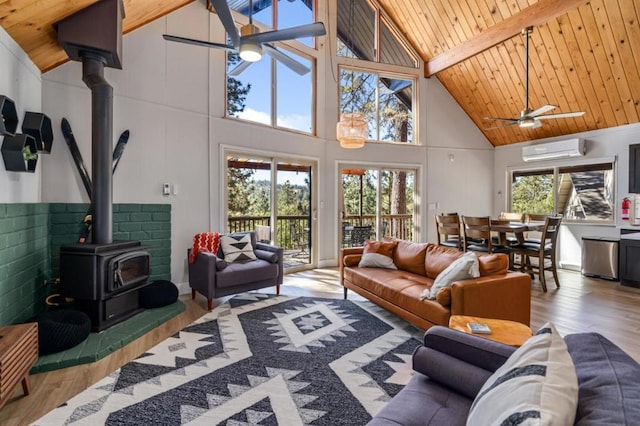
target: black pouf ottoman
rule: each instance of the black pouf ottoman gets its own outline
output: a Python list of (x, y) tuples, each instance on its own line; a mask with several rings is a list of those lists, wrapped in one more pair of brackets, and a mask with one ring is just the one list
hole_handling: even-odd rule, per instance
[(167, 280), (157, 280), (139, 290), (139, 305), (146, 309), (150, 309), (157, 308), (169, 305), (173, 303), (177, 300), (179, 292), (175, 284)]
[(38, 322), (38, 330), (39, 354), (44, 355), (60, 352), (73, 347), (84, 341), (88, 336), (91, 330), (91, 322), (89, 316), (83, 312), (69, 309), (61, 309), (36, 315), (26, 322)]

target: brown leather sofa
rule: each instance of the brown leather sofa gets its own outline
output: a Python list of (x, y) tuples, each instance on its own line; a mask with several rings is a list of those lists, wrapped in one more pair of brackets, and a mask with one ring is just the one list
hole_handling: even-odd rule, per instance
[(399, 270), (365, 267), (358, 267), (363, 251), (363, 247), (346, 248), (341, 250), (340, 263), (340, 277), (346, 300), (348, 288), (422, 329), (427, 329), (435, 325), (448, 326), (450, 315), (465, 315), (516, 321), (528, 325), (530, 324), (531, 278), (525, 274), (507, 271), (508, 257), (504, 254), (479, 254), (480, 277), (454, 282), (450, 288), (443, 288), (437, 294), (435, 300), (420, 300), (420, 295), (424, 289), (431, 287), (436, 276), (461, 255), (463, 252), (429, 243), (416, 243), (399, 240), (393, 252), (393, 261)]

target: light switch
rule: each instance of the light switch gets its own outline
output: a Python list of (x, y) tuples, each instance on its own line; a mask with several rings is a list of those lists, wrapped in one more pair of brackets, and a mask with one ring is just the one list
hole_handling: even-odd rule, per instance
[(163, 188), (162, 192), (163, 196), (167, 196), (170, 195), (171, 191), (171, 187), (170, 183), (163, 183)]

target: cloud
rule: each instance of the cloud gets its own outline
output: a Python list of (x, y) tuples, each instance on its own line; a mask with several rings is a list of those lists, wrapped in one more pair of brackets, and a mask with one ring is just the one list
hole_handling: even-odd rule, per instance
[[(277, 121), (278, 126), (281, 127), (306, 132), (311, 132), (311, 115), (294, 114), (282, 114), (278, 116)], [(238, 114), (238, 118), (249, 121), (256, 122), (268, 125), (271, 125), (271, 118), (269, 114), (251, 108), (247, 108)]]

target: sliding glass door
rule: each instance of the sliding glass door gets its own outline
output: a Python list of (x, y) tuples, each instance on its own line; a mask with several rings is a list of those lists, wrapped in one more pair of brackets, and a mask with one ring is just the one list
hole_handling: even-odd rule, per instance
[(365, 239), (381, 239), (387, 236), (409, 240), (414, 238), (416, 220), (415, 191), (416, 171), (409, 169), (396, 169), (354, 165), (342, 165), (341, 170), (341, 184), (340, 191), (341, 207), (340, 214), (342, 247), (361, 246)]
[(285, 267), (288, 271), (311, 268), (314, 264), (313, 247), (313, 209), (312, 185), (315, 166), (313, 162), (295, 159), (269, 157), (229, 151), (226, 156), (226, 212), (227, 232), (256, 231), (258, 239), (282, 247), (285, 251)]

